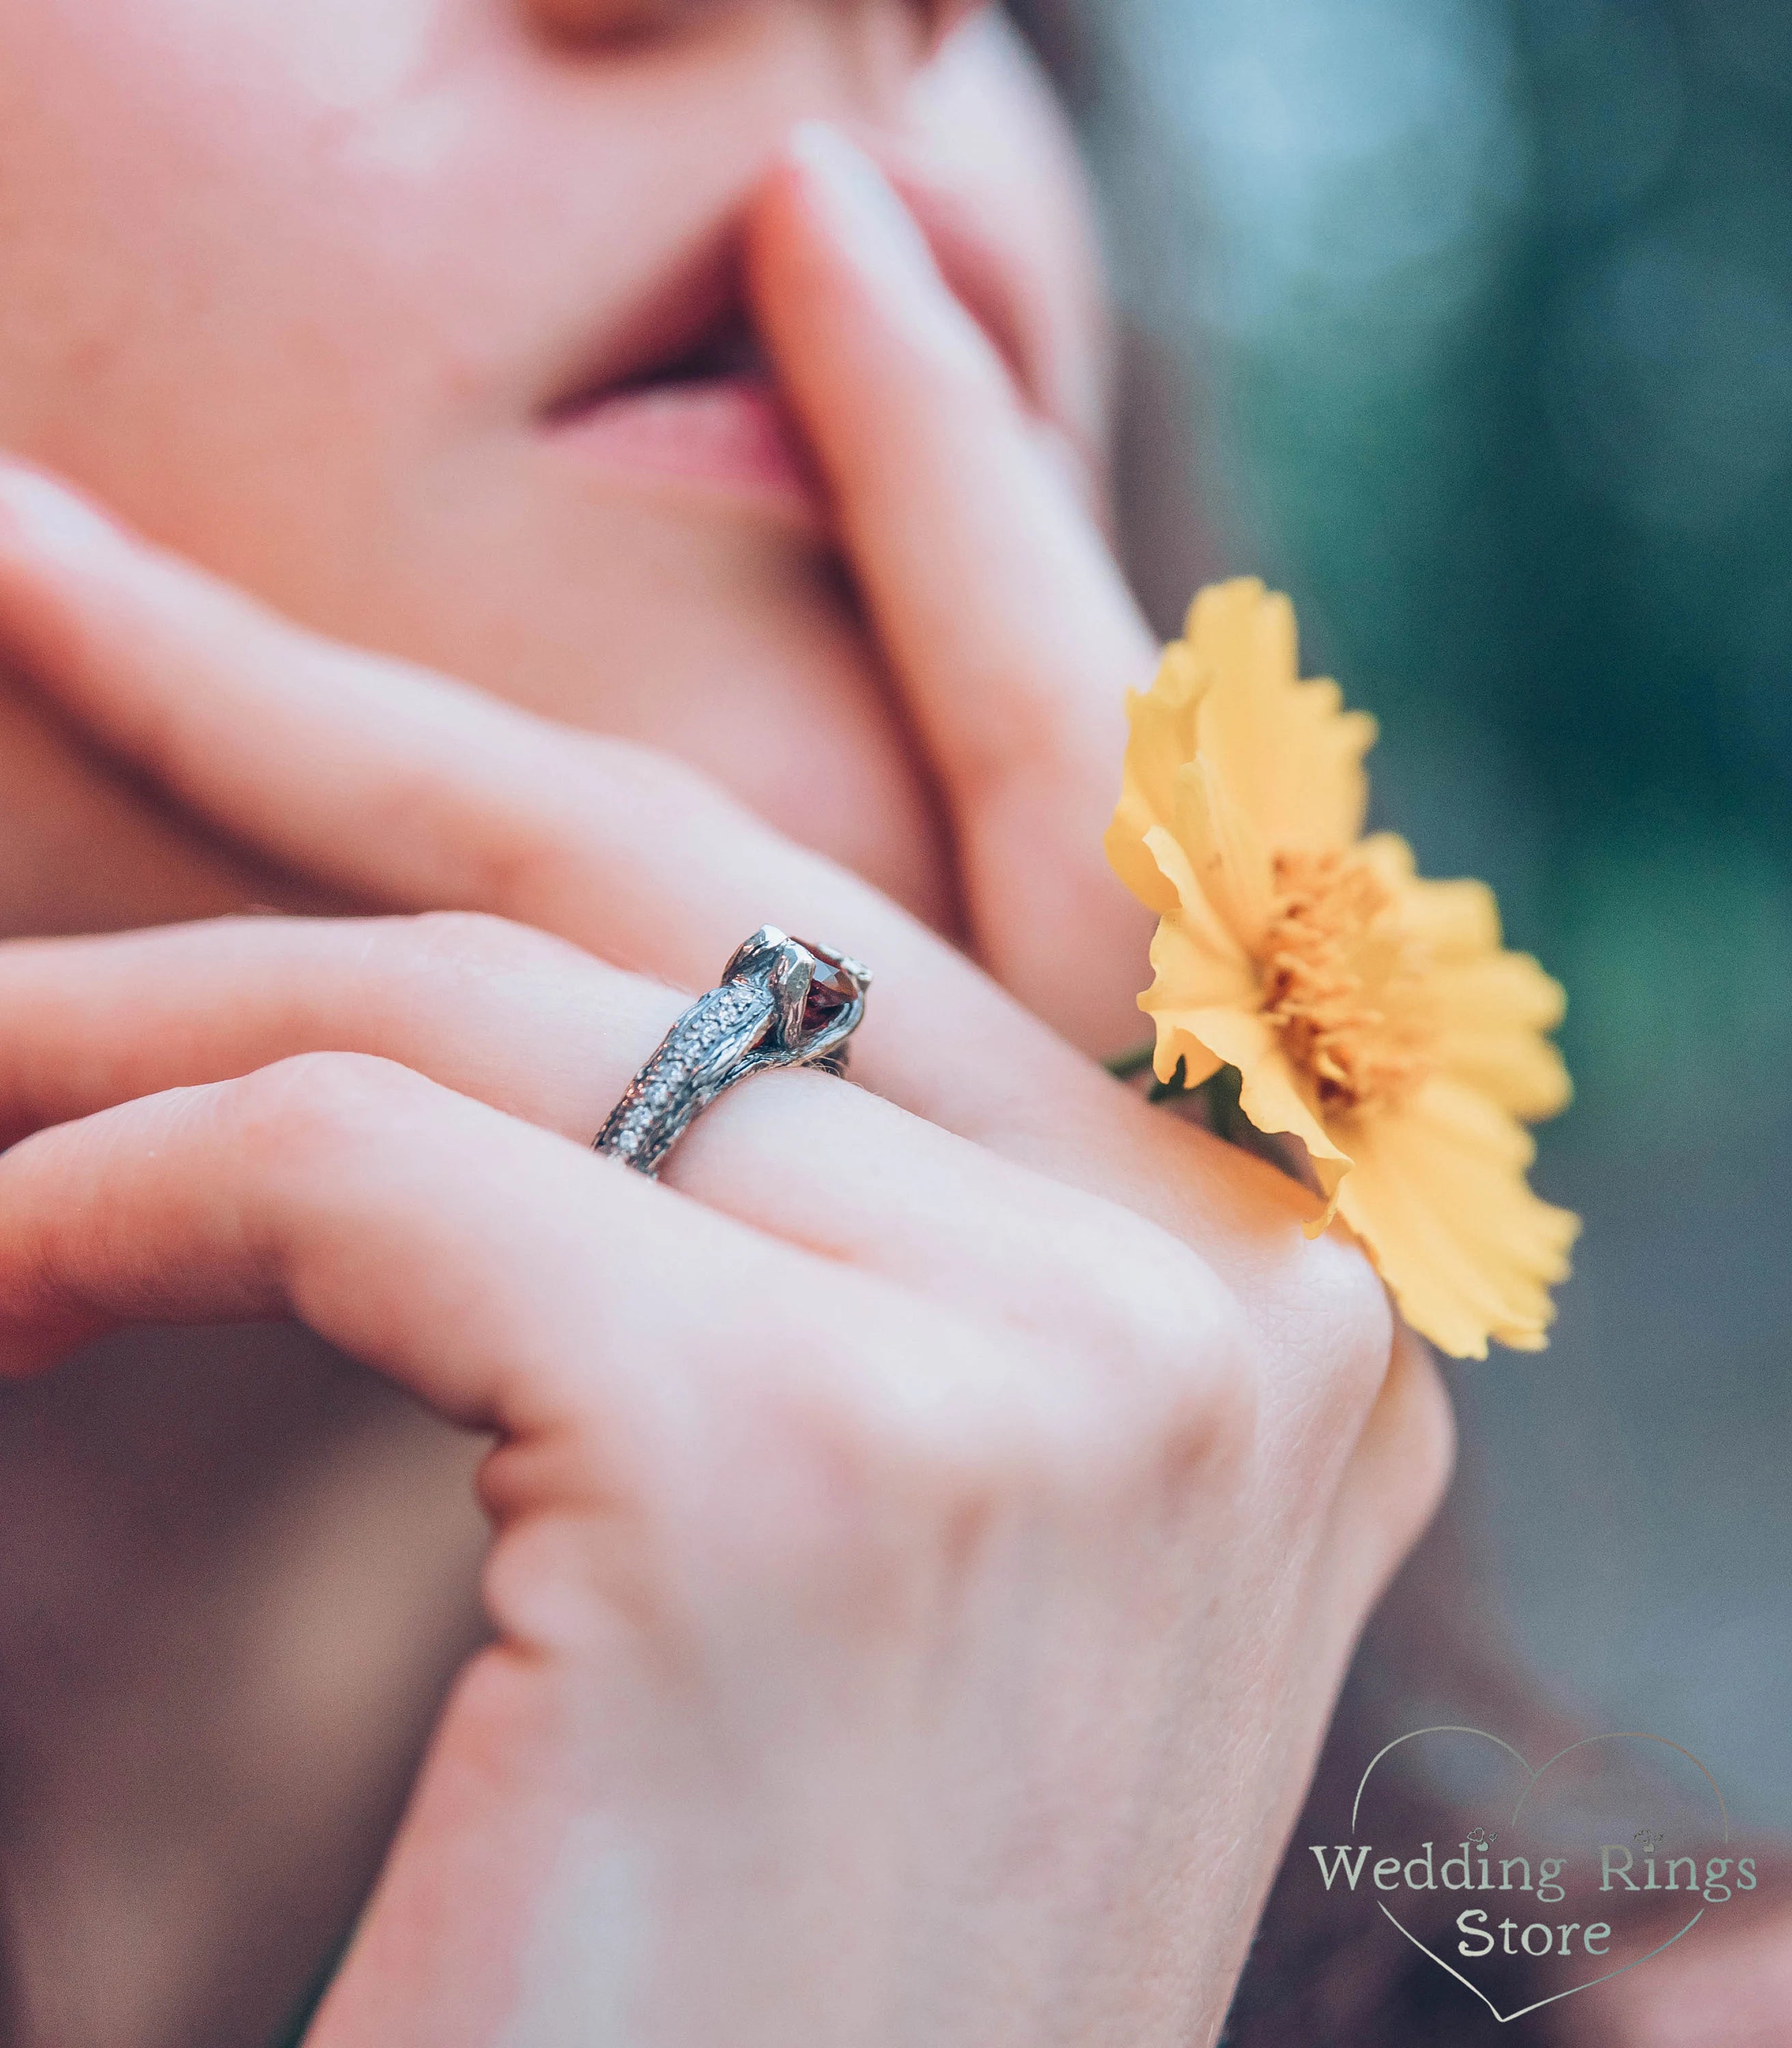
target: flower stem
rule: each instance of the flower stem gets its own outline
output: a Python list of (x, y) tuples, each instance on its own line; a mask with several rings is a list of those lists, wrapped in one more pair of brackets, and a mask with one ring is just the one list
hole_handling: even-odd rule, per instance
[(1221, 1066), (1197, 1092), (1204, 1097), (1204, 1109), (1208, 1129), (1220, 1138), (1241, 1149), (1253, 1150), (1259, 1135), (1243, 1112), (1241, 1103), (1243, 1076), (1237, 1067)]
[(1154, 1061), (1156, 1047), (1154, 1040), (1107, 1062), (1107, 1069), (1115, 1078), (1123, 1080), (1135, 1078), (1152, 1069)]
[[(1231, 1144), (1247, 1144), (1256, 1135), (1243, 1114), (1241, 1106), (1242, 1075), (1235, 1067), (1222, 1066), (1200, 1085), (1191, 1088), (1187, 1084), (1185, 1064), (1181, 1062), (1168, 1082), (1152, 1079), (1147, 1100), (1154, 1104), (1186, 1100), (1198, 1103), (1202, 1122), (1212, 1134)], [(1156, 1048), (1151, 1043), (1107, 1062), (1107, 1070), (1119, 1080), (1131, 1080), (1154, 1070)]]

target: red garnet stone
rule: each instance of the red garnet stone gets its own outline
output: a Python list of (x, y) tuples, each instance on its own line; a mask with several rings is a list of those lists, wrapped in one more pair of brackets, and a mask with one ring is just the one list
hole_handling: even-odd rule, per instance
[(846, 1010), (859, 999), (859, 991), (855, 982), (832, 956), (804, 941), (804, 945), (816, 962), (804, 1014), (803, 1027), (805, 1035), (814, 1036), (824, 1031)]

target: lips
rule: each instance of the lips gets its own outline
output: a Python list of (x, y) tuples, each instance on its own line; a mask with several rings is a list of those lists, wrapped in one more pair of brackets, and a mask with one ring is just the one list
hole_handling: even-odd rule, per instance
[(733, 266), (712, 265), (695, 277), (685, 280), (646, 311), (629, 336), (593, 369), (577, 374), (544, 410), (541, 424), (557, 446), (569, 456), (617, 475), (720, 496), (816, 525), (824, 518), (824, 498), (800, 429), (786, 408), (742, 303)]

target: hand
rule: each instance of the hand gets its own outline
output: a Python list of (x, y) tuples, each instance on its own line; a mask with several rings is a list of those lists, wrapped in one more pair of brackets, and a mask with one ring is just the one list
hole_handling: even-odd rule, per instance
[[(849, 876), (784, 842), (669, 763), (559, 731), (452, 684), (303, 637), (33, 481), (1, 483), (0, 588), (12, 640), (58, 700), (181, 801), (245, 843), (370, 904), (479, 906), (503, 916), (311, 924), (277, 918), (0, 951), (0, 1124), (29, 1136), (0, 1159), (0, 1344), (10, 1371), (39, 1371), (107, 1321), (293, 1315), (461, 1423), (497, 1434), (483, 1491), (495, 1531), (487, 1590), (495, 1639), (458, 1686), (359, 1943), (314, 2035), (319, 2046), (627, 2038), (678, 2041), (1179, 2041), (1216, 2029), (1358, 1625), (1433, 1504), (1449, 1460), (1449, 1416), (1428, 1363), (1391, 1336), (1381, 1292), (1345, 1245), (1305, 1241), (1300, 1191), (1119, 1089), (954, 952)], [(656, 1189), (582, 1146), (681, 1001), (766, 917), (868, 958), (880, 979), (857, 1061), (872, 1093), (805, 1075), (765, 1078), (709, 1112)]]
[[(1448, 1411), (1417, 1348), (1394, 1350), (1379, 1290), (1342, 1244), (1306, 1244), (1298, 1191), (1132, 1100), (937, 938), (665, 762), (553, 727), (440, 680), (319, 642), (133, 541), (39, 479), (0, 480), (0, 615), (10, 646), (66, 718), (253, 855), (367, 908), (482, 910), (506, 918), (237, 925), (0, 953), (10, 1127), (44, 1131), (0, 1161), (0, 1320), (14, 1370), (37, 1370), (106, 1320), (293, 1314), (499, 1444), (487, 1472), (495, 1644), (465, 1674), (320, 2043), (587, 2039), (594, 2023), (655, 2040), (1178, 2040), (1216, 2029), (1358, 1623), (1433, 1504), (1449, 1460)], [(1098, 856), (1118, 751), (1117, 684), (1148, 665), (1149, 646), (1053, 444), (895, 215), (862, 237), (864, 176), (811, 145), (773, 179), (754, 231), (761, 315), (835, 485), (856, 569), (952, 805), (976, 950), (1027, 1002), (1091, 1045), (1110, 1040), (1142, 950)], [(580, 1147), (680, 1002), (661, 983), (704, 987), (741, 936), (768, 917), (872, 960), (879, 981), (856, 1071), (884, 1100), (806, 1076), (758, 1082), (708, 1115), (655, 1190)]]
[[(1393, 1358), (1379, 1292), (1344, 1247), (1306, 1243), (1286, 1185), (1079, 1069), (1053, 1177), (1015, 1162), (1038, 1135), (998, 1102), (975, 1138), (819, 1076), (766, 1076), (709, 1112), (655, 1188), (581, 1143), (681, 1000), (534, 931), (475, 917), (375, 923), (227, 922), (116, 939), (21, 943), (0, 952), (5, 1127), (53, 1124), (0, 1158), (0, 1363), (32, 1372), (112, 1321), (294, 1316), (460, 1423), (497, 1436), (481, 1486), (495, 1535), (485, 1584), (495, 1639), (458, 1684), (362, 1934), (312, 2038), (319, 2046), (583, 2042), (1181, 2042), (1216, 2031), (1359, 1622), (1433, 1503), (1449, 1453), (1446, 1411), (1416, 1347)], [(939, 1100), (974, 1104), (976, 1072), (954, 1037), (884, 1023), (878, 1068), (941, 1077)], [(1028, 1100), (1051, 1102), (1072, 1077), (1043, 1033), (1012, 1056)], [(944, 954), (934, 966), (975, 1034), (1007, 1006)]]

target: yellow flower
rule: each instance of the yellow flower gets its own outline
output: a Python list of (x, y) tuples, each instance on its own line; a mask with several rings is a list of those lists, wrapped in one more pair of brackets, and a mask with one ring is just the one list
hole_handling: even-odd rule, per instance
[(1422, 881), (1405, 842), (1387, 834), (1362, 839), (1374, 721), (1345, 710), (1335, 683), (1300, 681), (1293, 607), (1252, 580), (1204, 591), (1149, 692), (1133, 697), (1123, 795), (1106, 844), (1115, 871), (1161, 920), (1151, 957), (1156, 980), (1139, 1005), (1156, 1018), (1156, 1074), (1197, 1086), (1224, 1065), (1239, 1069), (1243, 1112), (1259, 1131), (1301, 1139), (1328, 1201), (1313, 1234), (1339, 1213), (1362, 1241), (1412, 1325), (1453, 1356), (1485, 1357), (1489, 1338), (1518, 1349), (1542, 1349), (1553, 1313), (1549, 1289), (1566, 1278), (1577, 1219), (1537, 1199), (1526, 1181), (1535, 1149), (1524, 1125), (1564, 1108), (1571, 1089), (1561, 1057), (1545, 1035), (1561, 1020), (1563, 993), (1531, 958), (1503, 951), (1495, 900), (1480, 882)]

